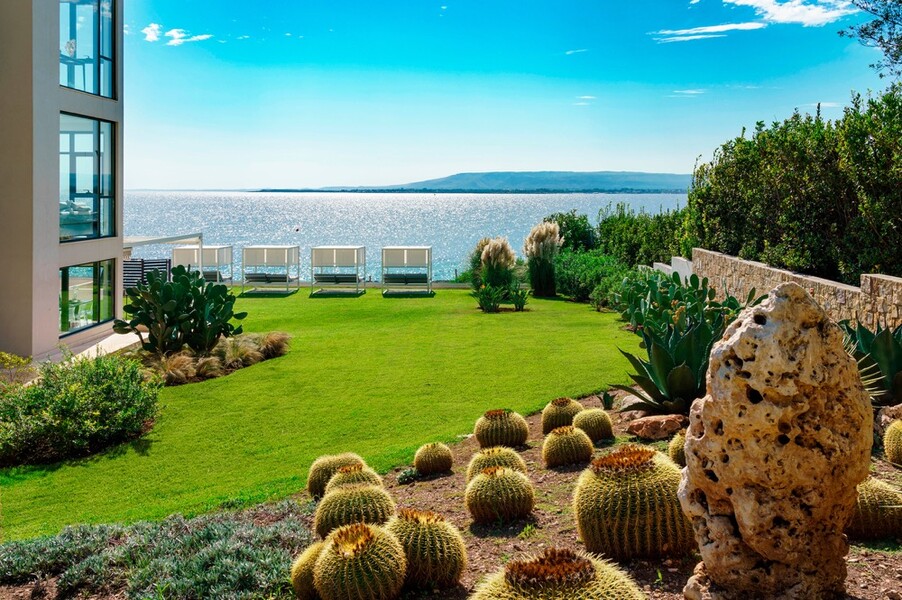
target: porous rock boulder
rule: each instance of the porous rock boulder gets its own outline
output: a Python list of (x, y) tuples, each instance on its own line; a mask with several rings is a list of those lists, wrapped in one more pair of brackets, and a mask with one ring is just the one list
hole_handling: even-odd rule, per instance
[(667, 439), (688, 425), (688, 419), (682, 415), (655, 415), (633, 419), (628, 427), (627, 432), (642, 439), (649, 440), (660, 440)]
[(802, 288), (791, 282), (777, 287), (762, 304), (744, 310), (712, 350), (706, 396), (693, 403), (685, 448), (687, 465), (683, 472), (679, 495), (684, 512), (690, 517), (703, 561), (684, 589), (686, 599), (730, 600), (744, 598), (793, 600), (830, 598), (844, 589), (848, 544), (843, 532), (856, 506), (856, 485), (867, 477), (872, 440), (873, 414), (854, 362), (843, 349), (841, 331)]

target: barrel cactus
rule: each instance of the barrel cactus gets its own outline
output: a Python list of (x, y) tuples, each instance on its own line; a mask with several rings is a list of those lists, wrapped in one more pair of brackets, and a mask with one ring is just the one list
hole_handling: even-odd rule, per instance
[(398, 596), (403, 585), (407, 566), (403, 547), (395, 536), (379, 527), (363, 523), (358, 523), (339, 528), (330, 534), (314, 567), (314, 585), (323, 600), (392, 600)]
[(535, 501), (535, 494), (532, 484), (526, 475), (522, 472), (502, 467), (488, 467), (472, 479), (466, 487), (465, 496), (466, 505), (475, 522), (480, 523), (491, 523), (499, 521), (508, 521), (525, 517), (532, 511)]
[(481, 417), (477, 421), (474, 428), (474, 433), (479, 443), (481, 448), (500, 446), (516, 447), (524, 445), (528, 437), (528, 424), (523, 416), (509, 409), (498, 409), (488, 411)]
[(395, 503), (386, 490), (377, 486), (361, 484), (352, 486), (339, 487), (325, 496), (317, 507), (314, 519), (314, 529), (319, 536), (324, 538), (333, 530), (341, 526), (359, 522), (381, 525), (387, 521), (395, 512)]
[(325, 495), (338, 488), (346, 486), (363, 484), (374, 485), (379, 487), (383, 486), (382, 478), (371, 468), (363, 464), (353, 464), (340, 467), (330, 479), (325, 488)]
[(895, 420), (887, 428), (884, 435), (884, 448), (886, 459), (893, 464), (902, 465), (902, 420)]
[(686, 438), (686, 430), (682, 430), (677, 432), (668, 444), (668, 454), (675, 464), (682, 467), (686, 466), (685, 450), (684, 449)]
[(460, 532), (440, 515), (433, 512), (408, 509), (403, 509), (385, 525), (385, 529), (397, 537), (405, 551), (407, 562), (407, 584), (413, 587), (443, 588), (452, 586), (458, 583), (466, 567), (467, 559), (466, 549)]
[(858, 495), (856, 508), (852, 520), (846, 530), (849, 537), (858, 540), (867, 540), (902, 537), (902, 493), (890, 485), (872, 477), (870, 477), (857, 486)]
[(680, 470), (669, 458), (649, 447), (633, 444), (627, 444), (593, 461), (578, 479), (573, 499), (573, 510), (576, 518), (578, 532), (588, 552), (603, 554), (617, 560), (685, 554), (696, 547), (690, 523), (681, 510), (677, 494), (681, 478)]
[(543, 435), (547, 434), (554, 429), (559, 427), (572, 425), (574, 417), (585, 408), (582, 404), (570, 398), (557, 398), (548, 404), (542, 411), (542, 431)]
[(598, 408), (591, 408), (580, 411), (573, 419), (573, 426), (583, 430), (589, 437), (595, 443), (608, 439), (614, 439), (613, 426), (611, 418), (605, 410)]
[(340, 467), (355, 464), (365, 464), (364, 460), (356, 454), (350, 453), (344, 453), (336, 455), (325, 455), (318, 458), (314, 461), (309, 470), (307, 482), (307, 490), (312, 497), (316, 499), (324, 495), (326, 486), (332, 477)]
[(318, 596), (315, 589), (313, 574), (315, 564), (321, 553), (324, 543), (322, 542), (316, 542), (309, 546), (300, 554), (291, 567), (290, 580), (296, 596), (300, 600), (318, 600)]
[(542, 555), (524, 560), (510, 561), (505, 568), (490, 576), (479, 585), (469, 600), (645, 600), (645, 596), (628, 575), (609, 562), (583, 553), (551, 548), (547, 548)]
[(594, 447), (590, 438), (583, 430), (572, 426), (563, 426), (552, 430), (545, 438), (542, 449), (542, 457), (546, 468), (590, 462)]
[(421, 475), (429, 475), (450, 472), (453, 464), (452, 452), (448, 446), (442, 443), (430, 443), (422, 446), (417, 450), (414, 460), (414, 466)]
[(502, 446), (496, 446), (484, 449), (474, 455), (469, 463), (466, 475), (466, 481), (468, 482), (486, 468), (496, 466), (504, 467), (518, 471), (527, 474), (527, 466), (523, 458), (514, 450), (510, 448)]

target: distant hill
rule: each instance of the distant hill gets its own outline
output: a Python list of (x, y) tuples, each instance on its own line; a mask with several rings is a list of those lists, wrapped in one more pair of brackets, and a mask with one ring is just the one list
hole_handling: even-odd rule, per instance
[(687, 191), (691, 180), (691, 174), (677, 174), (609, 171), (589, 172), (539, 171), (535, 172), (499, 172), (461, 173), (442, 178), (390, 186), (332, 187), (315, 190), (262, 190), (269, 191), (386, 191), (411, 192), (619, 192), (670, 192), (683, 193)]

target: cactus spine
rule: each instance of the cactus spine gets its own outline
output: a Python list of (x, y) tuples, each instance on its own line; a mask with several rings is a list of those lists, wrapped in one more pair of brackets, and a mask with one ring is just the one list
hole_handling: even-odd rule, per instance
[(886, 459), (890, 462), (897, 465), (902, 465), (902, 420), (896, 420), (891, 423), (886, 430), (884, 436), (884, 448)]
[(315, 589), (313, 572), (316, 561), (319, 557), (324, 546), (323, 542), (317, 541), (305, 549), (296, 559), (291, 568), (290, 578), (293, 589), (298, 600), (318, 600), (318, 596)]
[(645, 600), (645, 596), (627, 575), (609, 562), (578, 552), (548, 548), (538, 557), (512, 561), (503, 569), (490, 576), (478, 588), (469, 600)]
[(528, 424), (523, 416), (508, 409), (498, 409), (488, 411), (481, 417), (477, 421), (474, 428), (474, 433), (479, 443), (481, 448), (500, 446), (516, 447), (524, 445), (528, 437)]
[(677, 432), (668, 444), (668, 454), (675, 464), (681, 467), (686, 467), (685, 449), (686, 431), (682, 430)]
[(440, 515), (429, 511), (420, 511), (408, 509), (403, 509), (385, 525), (385, 529), (397, 537), (405, 551), (407, 562), (407, 570), (406, 583), (414, 587), (450, 587), (458, 583), (466, 567), (467, 559), (466, 549), (460, 532)]
[(535, 502), (533, 486), (527, 476), (521, 472), (502, 467), (488, 467), (470, 481), (466, 488), (465, 499), (467, 507), (475, 522), (484, 524), (500, 521), (508, 521), (525, 517), (532, 511)]
[(361, 457), (352, 453), (345, 453), (336, 455), (325, 455), (320, 457), (313, 462), (309, 470), (307, 484), (307, 489), (309, 493), (314, 499), (318, 499), (324, 495), (326, 486), (331, 478), (340, 467), (355, 464), (366, 464)]
[(573, 500), (573, 510), (576, 518), (578, 532), (589, 553), (604, 554), (616, 560), (683, 554), (695, 548), (695, 541), (690, 523), (682, 512), (677, 496), (681, 473), (671, 460), (649, 447), (633, 444), (627, 444), (608, 454), (593, 461), (578, 479)]
[(496, 446), (482, 450), (474, 455), (469, 463), (466, 475), (466, 481), (468, 482), (486, 468), (496, 466), (509, 468), (527, 474), (527, 466), (523, 458), (513, 449), (502, 446)]
[(857, 486), (858, 495), (856, 508), (850, 523), (846, 530), (849, 537), (858, 540), (869, 540), (891, 538), (896, 538), (902, 536), (902, 493), (885, 482), (870, 477)]
[(362, 484), (373, 485), (379, 487), (383, 486), (382, 478), (372, 469), (362, 464), (353, 464), (340, 467), (330, 479), (326, 486), (325, 491), (326, 495), (338, 488), (351, 485), (358, 485)]
[(325, 538), (332, 530), (345, 525), (361, 522), (380, 525), (386, 522), (395, 512), (395, 504), (389, 493), (382, 488), (366, 484), (360, 485), (340, 487), (326, 495), (317, 507), (314, 519), (314, 529), (320, 537)]
[(339, 528), (330, 534), (314, 567), (314, 585), (323, 600), (392, 600), (398, 596), (403, 585), (406, 569), (406, 558), (400, 542), (391, 534), (378, 527), (363, 523), (358, 523)]
[(430, 443), (422, 446), (417, 450), (414, 460), (414, 468), (422, 475), (429, 475), (449, 472), (452, 468), (453, 462), (452, 452), (448, 446), (442, 443)]
[(595, 443), (608, 439), (614, 439), (613, 424), (611, 419), (607, 412), (599, 408), (590, 408), (580, 411), (573, 419), (573, 426), (583, 430), (589, 437)]
[(559, 427), (572, 425), (574, 417), (585, 408), (582, 404), (570, 398), (557, 398), (548, 404), (542, 411), (542, 431), (543, 435), (547, 434), (554, 429)]
[(542, 457), (546, 468), (590, 462), (594, 447), (590, 438), (583, 430), (571, 426), (557, 427), (547, 435), (544, 441), (542, 449)]

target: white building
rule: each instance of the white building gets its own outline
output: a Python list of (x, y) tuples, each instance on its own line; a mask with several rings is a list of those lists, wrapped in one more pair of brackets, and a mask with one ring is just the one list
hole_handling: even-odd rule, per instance
[(122, 60), (123, 0), (0, 0), (0, 221), (0, 350), (42, 359), (59, 353), (60, 343), (76, 350), (110, 334), (113, 317), (121, 314), (123, 176), (122, 145)]

